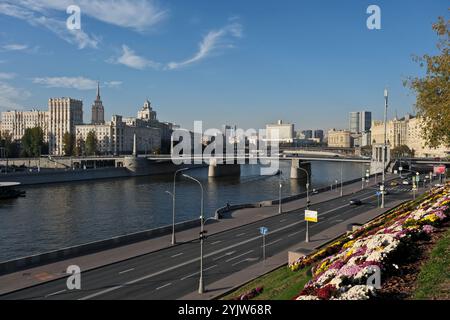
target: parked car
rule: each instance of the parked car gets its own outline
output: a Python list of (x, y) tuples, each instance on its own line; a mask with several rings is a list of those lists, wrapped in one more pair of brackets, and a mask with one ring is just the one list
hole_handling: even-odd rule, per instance
[(362, 205), (362, 201), (358, 199), (351, 199), (350, 201), (350, 205), (355, 205), (357, 206)]
[(396, 181), (392, 181), (390, 184), (390, 186), (398, 186), (399, 183)]
[(404, 185), (410, 185), (411, 184), (409, 180), (403, 180), (402, 183)]

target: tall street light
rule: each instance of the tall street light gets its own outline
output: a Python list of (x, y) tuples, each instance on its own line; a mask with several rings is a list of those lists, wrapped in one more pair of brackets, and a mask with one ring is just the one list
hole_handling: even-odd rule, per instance
[(340, 175), (340, 180), (341, 178), (340, 183), (341, 181), (340, 186), (340, 196), (343, 197), (343, 162), (341, 162)]
[[(299, 169), (305, 172), (307, 176), (306, 192), (307, 198), (306, 210), (309, 210), (310, 206), (309, 192), (310, 182), (310, 178), (309, 173), (306, 169), (299, 167)], [(310, 241), (309, 236), (309, 223), (310, 222), (306, 221), (307, 226), (306, 231), (306, 237), (305, 242), (307, 242), (308, 243)]]
[(281, 179), (282, 181), (282, 175), (283, 173), (280, 169), (279, 174), (279, 212), (277, 213), (281, 214), (282, 212), (282, 183)]
[(200, 241), (200, 270), (199, 287), (198, 291), (199, 295), (204, 293), (203, 272), (203, 253), (204, 231), (204, 191), (203, 186), (200, 181), (186, 174), (183, 174), (184, 177), (198, 183), (201, 189), (201, 213), (200, 218), (201, 222)]
[(385, 208), (385, 196), (384, 192), (385, 182), (386, 177), (385, 176), (386, 161), (387, 149), (387, 119), (388, 99), (388, 91), (386, 88), (384, 91), (385, 104), (384, 113), (384, 139), (383, 150), (382, 154), (383, 160), (382, 184), (383, 188), (382, 195), (381, 208)]
[(172, 239), (171, 241), (172, 245), (175, 245), (176, 243), (175, 228), (175, 224), (176, 204), (176, 178), (178, 174), (179, 173), (190, 169), (188, 168), (181, 168), (183, 169), (179, 169), (174, 173), (173, 188), (173, 192), (169, 194), (173, 195), (172, 196)]

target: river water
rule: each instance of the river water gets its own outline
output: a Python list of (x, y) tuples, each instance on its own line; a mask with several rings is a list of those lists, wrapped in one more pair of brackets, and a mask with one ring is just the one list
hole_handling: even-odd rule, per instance
[[(172, 198), (164, 192), (172, 189), (174, 175), (154, 176), (45, 185), (25, 187), (27, 193), (26, 198), (4, 201), (0, 201), (0, 262), (21, 257), (50, 251), (94, 241), (171, 224), (172, 218)], [(249, 203), (278, 198), (280, 176), (259, 176), (259, 166), (246, 165), (242, 167), (241, 177), (207, 178), (208, 168), (200, 168), (188, 171), (190, 175), (199, 179), (205, 187), (205, 217), (212, 216), (217, 208), (229, 204)], [(200, 187), (190, 180), (180, 179), (177, 183), (177, 221), (186, 221), (200, 216)], [(312, 189), (331, 185), (336, 180), (340, 180), (341, 163), (320, 161), (312, 163)], [(289, 179), (290, 163), (281, 161), (283, 187), (282, 192), (283, 197), (297, 194), (305, 191), (304, 182)], [(343, 181), (360, 178), (363, 169), (361, 164), (351, 163), (343, 163)]]

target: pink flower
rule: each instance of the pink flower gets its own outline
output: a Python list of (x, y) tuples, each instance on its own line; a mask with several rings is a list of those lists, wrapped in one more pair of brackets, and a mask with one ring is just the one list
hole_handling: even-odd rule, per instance
[(433, 226), (429, 225), (425, 225), (424, 227), (423, 225), (422, 231), (423, 231), (427, 234), (432, 234), (435, 230), (435, 228)]

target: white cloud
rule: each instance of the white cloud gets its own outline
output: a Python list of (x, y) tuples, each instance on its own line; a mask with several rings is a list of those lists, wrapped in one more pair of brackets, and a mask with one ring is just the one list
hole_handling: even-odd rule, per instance
[(233, 18), (230, 24), (218, 30), (213, 30), (209, 32), (203, 39), (199, 45), (199, 49), (197, 53), (192, 57), (186, 60), (179, 62), (171, 62), (167, 64), (167, 69), (172, 70), (180, 68), (187, 66), (204, 59), (220, 49), (233, 47), (233, 39), (242, 37), (242, 26), (240, 23), (236, 22), (236, 18)]
[(7, 83), (0, 81), (0, 108), (5, 110), (14, 109), (22, 109), (20, 102), (27, 99), (32, 95), (28, 91), (18, 88), (14, 87)]
[(98, 37), (86, 33), (82, 30), (71, 30), (67, 29), (65, 20), (60, 20), (52, 17), (51, 14), (39, 6), (38, 0), (37, 2), (26, 0), (17, 0), (13, 1), (7, 0), (0, 0), (0, 14), (6, 15), (12, 17), (23, 20), (33, 26), (38, 26), (43, 27), (54, 33), (62, 39), (69, 43), (77, 45), (79, 49), (83, 49), (87, 47), (97, 48), (99, 41)]
[(152, 68), (156, 69), (160, 67), (159, 63), (152, 61), (140, 56), (136, 55), (134, 51), (124, 44), (122, 47), (122, 55), (117, 58), (112, 58), (107, 61), (115, 64), (121, 64), (135, 69), (142, 70), (148, 68)]
[(10, 44), (4, 45), (3, 44), (2, 49), (8, 51), (20, 51), (28, 49), (28, 45), (22, 44), (18, 44), (12, 43), (14, 44)]
[(3, 0), (0, 2), (9, 3), (24, 8), (30, 11), (37, 12), (44, 15), (49, 15), (50, 11), (61, 11), (65, 13), (68, 6), (73, 5), (77, 5), (80, 7), (82, 16), (85, 15), (103, 22), (121, 27), (133, 29), (137, 31), (144, 31), (155, 26), (168, 17), (168, 11), (164, 9), (154, 0)]
[(8, 73), (0, 72), (0, 80), (9, 80), (15, 78), (16, 74), (12, 73)]
[[(43, 85), (48, 88), (66, 88), (80, 90), (92, 90), (97, 88), (97, 81), (95, 80), (83, 77), (68, 77), (62, 76), (64, 77), (39, 77), (33, 79), (33, 83)], [(117, 87), (123, 83), (119, 81), (111, 81), (103, 83), (108, 87)]]

